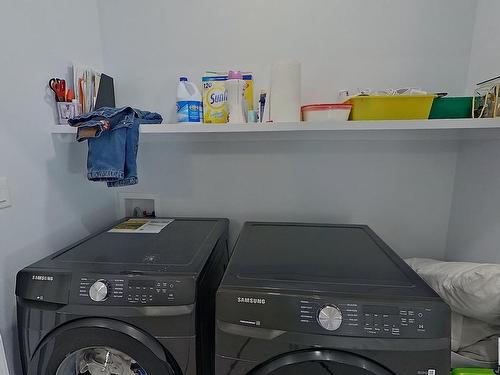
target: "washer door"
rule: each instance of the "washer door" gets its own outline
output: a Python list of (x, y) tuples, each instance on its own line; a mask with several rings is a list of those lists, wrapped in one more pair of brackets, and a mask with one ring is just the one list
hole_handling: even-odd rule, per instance
[(377, 363), (355, 354), (333, 350), (322, 349), (320, 350), (312, 350), (292, 352), (275, 358), (257, 367), (248, 373), (248, 375), (353, 375), (396, 375), (391, 372)]
[(181, 370), (169, 353), (166, 352), (156, 339), (140, 330), (123, 322), (107, 319), (82, 319), (64, 325), (56, 329), (41, 342), (30, 361), (27, 375), (181, 375)]

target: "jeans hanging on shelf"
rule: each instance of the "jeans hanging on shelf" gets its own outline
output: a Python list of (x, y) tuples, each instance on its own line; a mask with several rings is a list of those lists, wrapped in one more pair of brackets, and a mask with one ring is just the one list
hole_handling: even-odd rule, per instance
[(139, 139), (139, 124), (157, 124), (162, 122), (162, 116), (156, 113), (138, 110), (130, 107), (113, 108), (104, 107), (97, 110), (68, 120), (71, 126), (77, 127), (77, 138), (79, 142), (88, 140), (87, 176), (90, 181), (106, 182), (109, 187), (117, 187), (138, 184), (137, 165), (137, 155)]

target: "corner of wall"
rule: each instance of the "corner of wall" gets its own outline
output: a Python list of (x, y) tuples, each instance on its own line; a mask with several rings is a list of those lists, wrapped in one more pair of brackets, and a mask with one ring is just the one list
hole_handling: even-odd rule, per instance
[(458, 146), (455, 163), (454, 174), (454, 180), (453, 187), (452, 191), (450, 195), (451, 196), (449, 208), (448, 220), (448, 224), (446, 230), (446, 239), (444, 255), (444, 260), (449, 260), (450, 256), (450, 239), (452, 235), (453, 225), (452, 221), (453, 217), (453, 213), (455, 212), (457, 203), (457, 185), (459, 182), (459, 169), (461, 154), (463, 151), (463, 141), (459, 141)]
[(473, 91), (475, 84), (474, 85), (473, 70), (472, 72), (475, 53), (475, 40), (477, 32), (478, 25), (479, 11), (479, 7), (480, 5), (479, 0), (475, 0), (475, 11), (473, 15), (474, 20), (472, 30), (470, 42), (470, 52), (467, 75), (464, 90), (464, 95), (470, 95)]

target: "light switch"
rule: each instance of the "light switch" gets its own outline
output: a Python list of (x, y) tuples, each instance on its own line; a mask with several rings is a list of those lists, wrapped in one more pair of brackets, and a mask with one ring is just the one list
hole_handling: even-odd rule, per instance
[(0, 177), (0, 209), (5, 208), (11, 206), (10, 197), (7, 180), (6, 178)]

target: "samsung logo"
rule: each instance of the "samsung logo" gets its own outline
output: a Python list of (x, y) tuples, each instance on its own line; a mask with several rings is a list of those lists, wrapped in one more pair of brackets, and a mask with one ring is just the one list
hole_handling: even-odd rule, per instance
[(54, 281), (54, 277), (53, 276), (41, 275), (33, 275), (32, 278), (32, 280), (41, 281), (50, 281), (50, 282)]
[(256, 298), (242, 297), (238, 297), (237, 300), (238, 303), (255, 304), (260, 304), (262, 305), (266, 304), (266, 299), (262, 298)]

